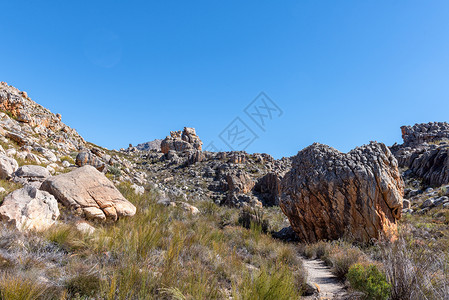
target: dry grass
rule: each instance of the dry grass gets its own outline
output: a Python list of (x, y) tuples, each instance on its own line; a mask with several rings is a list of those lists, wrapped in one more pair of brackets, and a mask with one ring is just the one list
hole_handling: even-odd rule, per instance
[[(200, 215), (194, 216), (177, 207), (166, 207), (156, 203), (156, 194), (150, 191), (141, 196), (135, 195), (129, 184), (122, 184), (119, 188), (125, 196), (138, 207), (138, 212), (134, 217), (120, 220), (114, 224), (96, 225), (97, 229), (93, 235), (80, 234), (71, 224), (55, 226), (45, 233), (20, 234), (5, 229), (4, 236), (0, 236), (0, 247), (5, 250), (2, 254), (13, 262), (0, 267), (8, 283), (17, 281), (19, 274), (39, 274), (37, 284), (44, 283), (56, 299), (63, 297), (89, 299), (226, 299), (231, 296), (237, 299), (297, 299), (305, 279), (305, 274), (295, 245), (285, 244), (264, 233), (260, 226), (251, 226), (247, 229), (238, 224), (239, 210), (219, 206), (206, 202), (199, 202)], [(33, 296), (33, 288), (24, 294)]]

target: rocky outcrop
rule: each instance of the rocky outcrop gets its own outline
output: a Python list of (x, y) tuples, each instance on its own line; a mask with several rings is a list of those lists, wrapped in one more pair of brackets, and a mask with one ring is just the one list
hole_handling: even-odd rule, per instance
[(138, 144), (135, 148), (140, 151), (148, 151), (153, 150), (160, 151), (161, 149), (161, 144), (162, 140), (160, 139), (156, 139), (154, 140), (149, 142)]
[(194, 149), (201, 151), (202, 149), (202, 142), (198, 136), (197, 136), (194, 128), (184, 127), (184, 131), (174, 131), (170, 132), (170, 136), (167, 136), (161, 143), (161, 150), (165, 155), (168, 151), (173, 150), (180, 152), (189, 150)]
[(449, 146), (442, 146), (435, 149), (428, 150), (423, 152), (418, 155), (417, 153), (409, 166), (409, 167), (413, 172), (413, 174), (425, 180), (429, 184), (433, 186), (440, 186), (449, 183)]
[(449, 160), (448, 156), (449, 146), (449, 124), (444, 122), (431, 122), (433, 123), (417, 124), (413, 126), (401, 126), (404, 143), (400, 145), (396, 144), (391, 147), (391, 150), (397, 159), (400, 167), (408, 169), (412, 172), (407, 174), (412, 177), (418, 177), (424, 180), (427, 185), (438, 186), (449, 183)]
[(121, 217), (133, 216), (136, 212), (136, 207), (123, 197), (123, 196), (106, 177), (106, 176), (90, 165), (86, 165), (71, 172), (49, 178), (42, 184), (41, 189), (50, 193), (60, 202), (86, 218), (103, 221), (107, 219), (115, 221)]
[(17, 190), (6, 196), (0, 209), (0, 219), (20, 230), (31, 230), (42, 231), (53, 225), (59, 216), (59, 211), (56, 199), (50, 194), (44, 191), (39, 190), (35, 187), (27, 185), (27, 186)]
[(280, 207), (289, 219), (291, 225), (301, 240), (309, 242), (326, 239), (333, 240), (348, 235), (361, 242), (369, 242), (373, 239), (377, 239), (381, 234), (394, 235), (397, 229), (397, 220), (401, 217), (403, 190), (404, 186), (398, 170), (397, 161), (385, 145), (373, 142), (368, 145), (357, 148), (346, 154), (340, 152), (326, 145), (314, 144), (299, 152), (293, 160), (292, 169), (286, 174), (281, 183), (282, 194), (280, 200)]
[(419, 145), (425, 143), (431, 143), (438, 142), (442, 140), (449, 140), (449, 124), (445, 122), (430, 122), (428, 123), (416, 124), (413, 126), (401, 126), (402, 137), (404, 142), (404, 146)]
[[(34, 142), (38, 142), (38, 138), (31, 136), (36, 134), (49, 140), (56, 147), (69, 151), (77, 150), (79, 146), (85, 145), (84, 139), (73, 129), (61, 122), (61, 115), (52, 113), (29, 98), (26, 92), (20, 91), (4, 82), (0, 82), (0, 109), (9, 115), (2, 114), (0, 118), (0, 124), (7, 132), (8, 137), (16, 141), (20, 145), (31, 144)], [(20, 125), (15, 124), (17, 121)]]

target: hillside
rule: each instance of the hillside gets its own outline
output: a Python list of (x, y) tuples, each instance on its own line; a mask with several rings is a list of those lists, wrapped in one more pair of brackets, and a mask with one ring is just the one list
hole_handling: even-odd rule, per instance
[[(63, 123), (61, 115), (52, 113), (29, 98), (27, 94), (3, 82), (0, 86), (0, 221), (0, 294), (2, 299), (289, 299), (331, 297), (338, 299), (448, 299), (449, 291), (448, 259), (449, 247), (449, 124), (443, 122), (402, 126), (404, 144), (389, 147), (375, 141), (344, 154), (326, 145), (314, 144), (300, 151), (293, 157), (278, 159), (262, 153), (203, 151), (201, 139), (193, 128), (173, 131), (166, 138), (118, 150), (110, 150), (86, 141), (73, 129)], [(310, 270), (326, 265), (318, 274), (334, 273), (331, 290)]]

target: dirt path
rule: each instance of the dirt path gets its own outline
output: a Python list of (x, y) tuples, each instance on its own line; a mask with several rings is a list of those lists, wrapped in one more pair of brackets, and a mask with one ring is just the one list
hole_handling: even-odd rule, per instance
[(331, 272), (330, 268), (327, 266), (320, 260), (314, 259), (316, 260), (307, 259), (303, 258), (303, 262), (304, 266), (308, 273), (308, 283), (318, 287), (320, 292), (318, 296), (313, 296), (305, 297), (302, 299), (344, 299), (346, 294), (343, 286)]

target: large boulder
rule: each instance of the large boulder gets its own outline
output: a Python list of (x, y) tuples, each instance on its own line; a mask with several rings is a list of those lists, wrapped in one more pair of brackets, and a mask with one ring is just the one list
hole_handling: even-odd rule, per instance
[(56, 199), (66, 206), (71, 208), (76, 212), (88, 219), (100, 220), (102, 221), (107, 219), (116, 221), (119, 217), (133, 216), (136, 212), (136, 207), (122, 196), (123, 195), (117, 190), (113, 184), (104, 174), (100, 172), (92, 166), (87, 165), (71, 172), (52, 177), (43, 182), (41, 189), (46, 191), (55, 196)]
[(348, 235), (361, 242), (369, 242), (373, 239), (379, 238), (382, 234), (392, 237), (397, 233), (397, 221), (401, 216), (403, 191), (404, 185), (399, 173), (396, 160), (387, 147), (383, 144), (372, 142), (369, 144), (355, 149), (346, 154), (340, 152), (328, 146), (320, 144), (314, 144), (299, 152), (293, 160), (292, 169), (286, 174), (281, 183), (282, 194), (280, 198), (280, 207), (289, 219), (292, 227), (302, 241), (313, 242), (320, 240), (334, 240)]
[(170, 136), (167, 136), (161, 143), (161, 152), (167, 154), (170, 150), (174, 150), (180, 152), (189, 150), (194, 149), (201, 151), (203, 143), (197, 135), (194, 128), (184, 127), (184, 131), (174, 131), (170, 132)]
[(18, 164), (16, 160), (5, 155), (0, 155), (0, 179), (9, 179), (18, 168)]
[(47, 192), (39, 190), (35, 187), (27, 185), (27, 186), (17, 190), (6, 196), (0, 209), (0, 219), (15, 227), (19, 230), (31, 230), (42, 231), (53, 225), (59, 216), (59, 211), (57, 201), (52, 195)]

